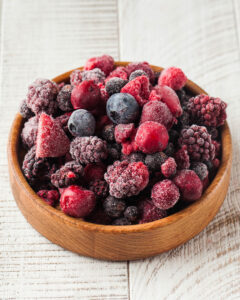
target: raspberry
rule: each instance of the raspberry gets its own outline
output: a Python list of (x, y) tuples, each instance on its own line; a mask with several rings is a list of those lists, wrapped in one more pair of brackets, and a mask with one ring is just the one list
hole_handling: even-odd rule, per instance
[(129, 138), (131, 139), (124, 142), (122, 142), (122, 153), (125, 155), (129, 155), (133, 152), (135, 152), (139, 151), (139, 148), (134, 139), (135, 139), (135, 133)]
[(160, 182), (159, 182), (154, 185), (152, 189), (151, 196), (153, 202), (155, 206), (159, 208), (159, 209), (166, 210), (172, 207), (176, 204), (180, 197), (179, 189), (178, 188), (171, 180), (164, 180)]
[(156, 122), (151, 121), (147, 121), (140, 125), (138, 129), (136, 134), (135, 141), (141, 151), (145, 153), (149, 154), (164, 150), (167, 146), (169, 137), (168, 138), (168, 133), (166, 129), (163, 125)]
[(208, 176), (208, 172), (209, 174), (207, 166), (204, 163), (200, 162), (195, 162), (191, 164), (191, 169), (197, 174), (201, 181), (204, 181)]
[(83, 174), (83, 169), (82, 165), (79, 164), (74, 161), (69, 161), (71, 162), (68, 162), (59, 169), (53, 174), (51, 176), (51, 182), (55, 187), (60, 188), (66, 187), (70, 185), (77, 184), (82, 176)]
[(188, 154), (187, 147), (188, 146), (184, 145), (175, 153), (174, 157), (177, 164), (177, 167), (179, 170), (184, 169), (188, 169), (190, 166), (190, 158)]
[(181, 136), (180, 134), (179, 142), (180, 146), (186, 145), (188, 153), (191, 159), (195, 161), (202, 161), (206, 160), (206, 161), (214, 159), (215, 155), (215, 147), (213, 143), (212, 142), (211, 137), (206, 128), (207, 127), (195, 125), (191, 125), (190, 127), (181, 131)]
[(124, 218), (119, 218), (114, 220), (112, 223), (112, 225), (120, 226), (131, 225), (131, 223), (127, 218), (123, 217)]
[(38, 120), (37, 116), (33, 117), (32, 117), (26, 122), (25, 123), (21, 133), (21, 136), (24, 147), (25, 146), (28, 148), (30, 148), (35, 144), (37, 136), (38, 126)]
[(80, 187), (75, 185), (72, 185), (67, 188), (65, 188), (61, 195), (60, 201), (60, 205), (62, 210), (64, 213), (73, 217), (79, 218), (88, 216), (93, 210), (95, 206), (96, 202), (95, 196), (93, 192), (88, 190), (84, 190), (84, 189)]
[(108, 124), (110, 125), (106, 125), (103, 129), (101, 135), (103, 139), (109, 142), (114, 142), (115, 140), (114, 133), (115, 129), (115, 125), (113, 124)]
[(74, 109), (79, 109), (94, 110), (97, 106), (98, 108), (101, 99), (100, 88), (92, 81), (83, 81), (78, 85), (73, 88), (71, 95), (71, 102)]
[(218, 127), (224, 124), (225, 121), (227, 116), (226, 114), (226, 110), (227, 104), (219, 98), (210, 97), (206, 95), (202, 94), (197, 96), (190, 99), (189, 100), (188, 109), (191, 116), (192, 120), (193, 121), (200, 125)]
[(100, 96), (101, 100), (101, 105), (104, 105), (105, 106), (109, 97), (109, 96), (104, 85), (100, 83), (99, 85), (98, 83), (98, 85), (100, 89), (100, 93), (101, 97)]
[(177, 118), (178, 117), (182, 114), (182, 108), (178, 97), (174, 90), (167, 86), (155, 86), (153, 90), (151, 92), (149, 96), (149, 100), (151, 101), (156, 100), (164, 102), (166, 104), (173, 115), (173, 116)]
[(134, 162), (138, 162), (140, 161), (144, 163), (145, 159), (145, 155), (143, 153), (137, 152), (135, 153), (131, 153), (130, 155), (126, 155), (122, 154), (121, 159), (121, 161), (125, 160), (129, 162), (130, 163)]
[(106, 159), (107, 157), (107, 145), (106, 141), (104, 141), (96, 136), (91, 136), (89, 137), (77, 137), (71, 142), (70, 147), (70, 155), (71, 153), (73, 159), (80, 163), (86, 164), (90, 163), (99, 162)]
[(151, 68), (149, 64), (150, 63), (144, 62), (132, 62), (126, 66), (126, 70), (129, 76), (130, 76), (130, 74), (137, 70), (143, 70), (148, 76), (149, 80), (153, 83), (155, 78), (154, 73)]
[(57, 97), (57, 100), (58, 106), (61, 110), (66, 112), (74, 110), (73, 109), (73, 107), (71, 103), (71, 93), (73, 88), (74, 87), (68, 84), (66, 85), (64, 85), (62, 89), (60, 91)]
[(125, 86), (128, 81), (118, 77), (114, 77), (112, 78), (111, 78), (107, 81), (106, 86), (106, 90), (109, 96), (110, 96), (116, 93), (120, 93), (121, 89)]
[(90, 182), (96, 180), (100, 180), (104, 178), (104, 174), (106, 171), (106, 167), (105, 165), (101, 163), (96, 163), (98, 164), (88, 164), (84, 169), (84, 177), (85, 181), (89, 183)]
[(138, 208), (135, 206), (128, 206), (124, 212), (124, 216), (127, 220), (131, 222), (135, 222), (137, 220), (139, 212), (138, 213)]
[(73, 112), (68, 112), (66, 113), (65, 113), (56, 118), (55, 120), (59, 122), (61, 127), (64, 131), (65, 133), (69, 135), (68, 125), (68, 121), (72, 113)]
[(100, 199), (101, 198), (105, 198), (108, 194), (108, 185), (106, 181), (104, 180), (98, 180), (98, 179), (91, 182), (90, 182), (89, 186), (89, 190), (93, 191), (96, 197), (96, 198)]
[(56, 83), (47, 79), (37, 79), (29, 86), (27, 96), (26, 103), (29, 108), (36, 114), (38, 114), (42, 112), (46, 112), (48, 114), (53, 114), (56, 112), (57, 108), (57, 104), (56, 99), (58, 92), (58, 87)]
[(103, 71), (102, 72), (99, 68), (95, 68), (93, 69), (88, 71), (84, 71), (81, 73), (82, 77), (82, 81), (89, 80), (87, 81), (91, 80), (94, 81), (95, 84), (102, 83), (103, 83), (105, 79), (105, 75)]
[(74, 70), (70, 75), (70, 82), (72, 86), (74, 86), (79, 85), (82, 81), (82, 71), (77, 69), (78, 70)]
[(104, 72), (107, 77), (112, 70), (113, 70), (114, 66), (114, 60), (111, 56), (107, 55), (103, 55), (98, 57), (93, 57), (89, 59), (88, 59), (84, 67), (84, 70), (91, 70), (95, 68), (99, 68), (100, 69)]
[(130, 123), (128, 124), (120, 124), (115, 127), (114, 136), (115, 134), (115, 139), (117, 143), (121, 143), (127, 141), (131, 136), (135, 130), (135, 128), (134, 123)]
[(39, 119), (38, 130), (36, 144), (36, 157), (57, 157), (65, 155), (69, 151), (70, 141), (61, 127), (60, 123), (52, 118), (52, 117), (44, 113), (42, 113)]
[(123, 213), (126, 207), (126, 202), (120, 199), (115, 198), (112, 196), (108, 196), (103, 203), (104, 212), (109, 216), (112, 218), (119, 218)]
[(141, 201), (139, 205), (140, 217), (139, 224), (147, 223), (148, 222), (152, 222), (163, 218), (167, 216), (167, 214), (165, 210), (162, 210), (156, 207), (151, 200), (147, 199), (142, 201)]
[(121, 93), (127, 93), (132, 95), (136, 100), (140, 106), (143, 106), (148, 100), (150, 92), (149, 89), (149, 81), (148, 77), (144, 76), (139, 76), (141, 77), (137, 77), (131, 81), (130, 81), (121, 89)]
[(187, 170), (182, 170), (177, 172), (176, 176), (174, 177), (173, 182), (177, 185), (184, 200), (188, 202), (193, 202), (197, 200), (201, 197), (202, 193), (203, 187), (201, 180), (193, 170), (189, 170), (185, 169)]
[(143, 75), (148, 77), (147, 73), (142, 70), (137, 70), (133, 72), (132, 72), (129, 77), (129, 81), (130, 81), (136, 78), (137, 77), (142, 76)]
[(24, 99), (21, 104), (20, 107), (20, 113), (23, 118), (28, 119), (32, 117), (33, 115), (34, 117), (34, 114), (31, 109), (27, 106), (26, 101), (25, 99)]
[(160, 101), (151, 101), (147, 103), (143, 106), (143, 108), (140, 123), (141, 124), (147, 121), (152, 121), (157, 122), (163, 125), (169, 130), (172, 126), (174, 122), (174, 120), (173, 116), (168, 107), (166, 104)]
[(158, 152), (154, 154), (148, 154), (145, 159), (145, 163), (149, 170), (152, 171), (159, 171), (161, 168), (161, 166), (167, 159), (168, 158), (166, 154), (162, 152)]
[(38, 196), (42, 198), (45, 202), (51, 206), (55, 206), (57, 203), (59, 199), (59, 194), (57, 190), (41, 190), (37, 192)]
[(170, 157), (161, 165), (161, 171), (163, 175), (167, 178), (171, 177), (171, 176), (175, 175), (176, 171), (177, 165), (174, 158)]
[(163, 70), (160, 75), (158, 82), (159, 85), (165, 85), (175, 90), (179, 90), (180, 89), (185, 85), (187, 81), (187, 77), (186, 76), (181, 69), (174, 67), (170, 67)]
[(128, 197), (139, 194), (141, 190), (142, 190), (147, 186), (149, 178), (149, 173), (147, 167), (141, 162), (137, 162), (129, 163), (126, 161), (115, 161), (113, 165), (109, 166), (104, 176), (105, 179), (109, 185), (109, 190), (110, 195), (119, 198)]
[(126, 80), (128, 79), (128, 75), (125, 68), (123, 67), (117, 67), (116, 69), (112, 71), (106, 79), (105, 81), (105, 85), (111, 78), (115, 77), (122, 78), (120, 79)]

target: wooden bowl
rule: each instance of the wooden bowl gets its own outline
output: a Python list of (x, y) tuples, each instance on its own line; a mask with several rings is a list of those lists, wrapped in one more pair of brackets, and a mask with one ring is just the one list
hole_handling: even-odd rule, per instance
[[(216, 176), (201, 198), (197, 201), (186, 208), (163, 219), (145, 224), (124, 226), (99, 225), (87, 222), (81, 219), (69, 217), (59, 210), (50, 206), (40, 199), (28, 184), (21, 170), (21, 166), (23, 154), (23, 150), (20, 145), (20, 132), (23, 125), (24, 121), (20, 114), (17, 114), (12, 126), (9, 138), (8, 149), (8, 158), (10, 179), (13, 195), (20, 209), (27, 220), (35, 229), (51, 241), (67, 249), (82, 255), (102, 259), (119, 261), (124, 260), (134, 260), (156, 255), (176, 247), (192, 238), (204, 229), (217, 213), (225, 198), (229, 184), (232, 159), (232, 147), (231, 136), (227, 122), (222, 128), (221, 134), (222, 140), (222, 158), (220, 167)], [(189, 79), (185, 87), (194, 94), (207, 93)], [(53, 79), (57, 83), (64, 81), (68, 81), (71, 70)], [(117, 62), (116, 66), (125, 66), (128, 62)], [(160, 67), (152, 66), (154, 71), (162, 71)]]

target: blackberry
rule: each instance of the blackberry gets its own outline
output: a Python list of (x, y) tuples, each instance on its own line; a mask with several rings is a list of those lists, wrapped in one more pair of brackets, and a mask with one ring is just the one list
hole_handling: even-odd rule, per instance
[(161, 170), (161, 165), (166, 161), (168, 157), (167, 156), (164, 152), (159, 152), (152, 154), (148, 154), (145, 159), (145, 163), (149, 170), (152, 171), (157, 171)]
[(138, 208), (135, 206), (128, 206), (124, 212), (124, 216), (127, 220), (131, 222), (135, 222), (137, 220), (138, 214)]
[(114, 77), (110, 79), (107, 82), (105, 87), (108, 94), (110, 96), (116, 93), (120, 93), (120, 92), (122, 88), (128, 81), (118, 77)]
[(126, 205), (125, 201), (118, 199), (117, 199), (112, 196), (108, 196), (103, 203), (103, 208), (105, 213), (112, 218), (119, 218), (123, 213), (126, 207)]
[(129, 82), (130, 81), (136, 78), (137, 77), (142, 76), (143, 75), (148, 77), (148, 75), (144, 71), (140, 69), (141, 70), (136, 70), (130, 74), (129, 78)]
[(101, 83), (103, 83), (105, 79), (105, 73), (98, 68), (94, 68), (94, 69), (86, 71), (84, 71), (81, 73), (82, 77), (82, 81), (89, 80), (93, 80), (96, 84)]
[(61, 110), (66, 112), (74, 110), (73, 109), (73, 107), (71, 103), (71, 94), (73, 87), (74, 86), (68, 85), (63, 86), (59, 93), (57, 97), (57, 100), (58, 106)]
[(77, 137), (71, 142), (70, 147), (70, 155), (71, 153), (73, 159), (80, 163), (86, 164), (91, 163), (96, 163), (106, 159), (108, 154), (107, 149), (107, 145), (106, 141), (104, 141), (96, 136), (92, 136), (88, 137)]
[(42, 112), (46, 112), (46, 113), (51, 115), (55, 113), (57, 110), (57, 104), (56, 99), (58, 92), (58, 87), (56, 83), (47, 79), (37, 79), (29, 86), (27, 96), (26, 102), (28, 107), (36, 114), (38, 114)]
[(123, 217), (124, 218), (119, 218), (114, 220), (112, 223), (112, 225), (120, 226), (131, 225), (131, 223), (127, 218)]
[(26, 101), (25, 99), (24, 99), (21, 104), (20, 107), (20, 114), (21, 114), (23, 118), (28, 119), (32, 117), (33, 115), (34, 117), (34, 114), (31, 109), (27, 106)]
[(91, 182), (90, 182), (89, 186), (89, 190), (93, 191), (95, 195), (98, 199), (101, 198), (105, 198), (108, 194), (108, 185), (106, 181), (104, 180), (100, 180), (98, 179)]
[(82, 176), (83, 174), (83, 169), (82, 165), (75, 162), (76, 161), (71, 161), (69, 162), (68, 162), (59, 169), (53, 174), (51, 176), (51, 182), (55, 187), (60, 188), (66, 187), (70, 185), (77, 184)]
[(31, 148), (35, 144), (37, 136), (38, 128), (38, 120), (37, 116), (33, 116), (35, 117), (32, 117), (26, 122), (25, 123), (21, 133), (21, 136), (23, 144), (26, 148)]
[(201, 162), (195, 162), (191, 164), (191, 169), (197, 174), (201, 181), (203, 181), (208, 175), (208, 170), (207, 165)]
[(203, 126), (193, 125), (188, 128), (181, 131), (181, 136), (180, 134), (179, 142), (180, 146), (186, 145), (187, 146), (187, 150), (190, 157), (193, 161), (204, 161), (213, 160), (215, 156), (215, 147), (213, 143), (212, 144), (211, 136), (208, 132), (206, 128), (206, 127)]
[(107, 141), (110, 142), (114, 142), (115, 140), (114, 132), (115, 130), (115, 125), (113, 124), (108, 124), (110, 125), (106, 125), (103, 129), (101, 133), (102, 138)]

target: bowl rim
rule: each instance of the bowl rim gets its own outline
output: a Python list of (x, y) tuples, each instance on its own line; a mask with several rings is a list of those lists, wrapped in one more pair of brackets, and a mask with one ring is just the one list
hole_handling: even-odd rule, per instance
[[(65, 214), (61, 211), (45, 203), (35, 192), (28, 183), (22, 172), (18, 157), (18, 150), (20, 135), (20, 130), (24, 122), (24, 118), (18, 112), (14, 120), (10, 131), (8, 143), (8, 154), (9, 164), (11, 164), (15, 178), (28, 195), (35, 203), (41, 209), (50, 215), (60, 218), (61, 220), (69, 225), (76, 227), (80, 230), (116, 234), (120, 233), (124, 234), (144, 232), (149, 230), (153, 230), (160, 227), (166, 227), (184, 218), (185, 215), (188, 215), (202, 208), (206, 202), (211, 201), (211, 195), (214, 189), (222, 185), (222, 176), (231, 163), (232, 147), (232, 141), (229, 127), (226, 121), (221, 129), (222, 149), (222, 157), (220, 166), (217, 173), (209, 186), (204, 192), (200, 199), (181, 210), (167, 217), (155, 221), (142, 224), (137, 224), (121, 226), (97, 224), (85, 221), (81, 218), (74, 218)], [(190, 80), (187, 80), (186, 87), (189, 91), (199, 94), (202, 93), (208, 95), (205, 91), (196, 84)], [(57, 83), (68, 80), (70, 73), (74, 70), (84, 68), (80, 67), (61, 74), (53, 79), (51, 79)], [(129, 62), (116, 61), (114, 66), (126, 66)], [(162, 71), (164, 68), (151, 65), (151, 68), (155, 71)]]

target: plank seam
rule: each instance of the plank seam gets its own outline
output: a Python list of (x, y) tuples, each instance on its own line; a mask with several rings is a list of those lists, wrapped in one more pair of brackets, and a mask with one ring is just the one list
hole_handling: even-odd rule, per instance
[(240, 60), (240, 43), (239, 38), (240, 32), (238, 32), (238, 23), (237, 19), (236, 10), (237, 8), (236, 7), (235, 0), (232, 0), (233, 14), (233, 18), (235, 30), (236, 37), (238, 49), (238, 55)]

